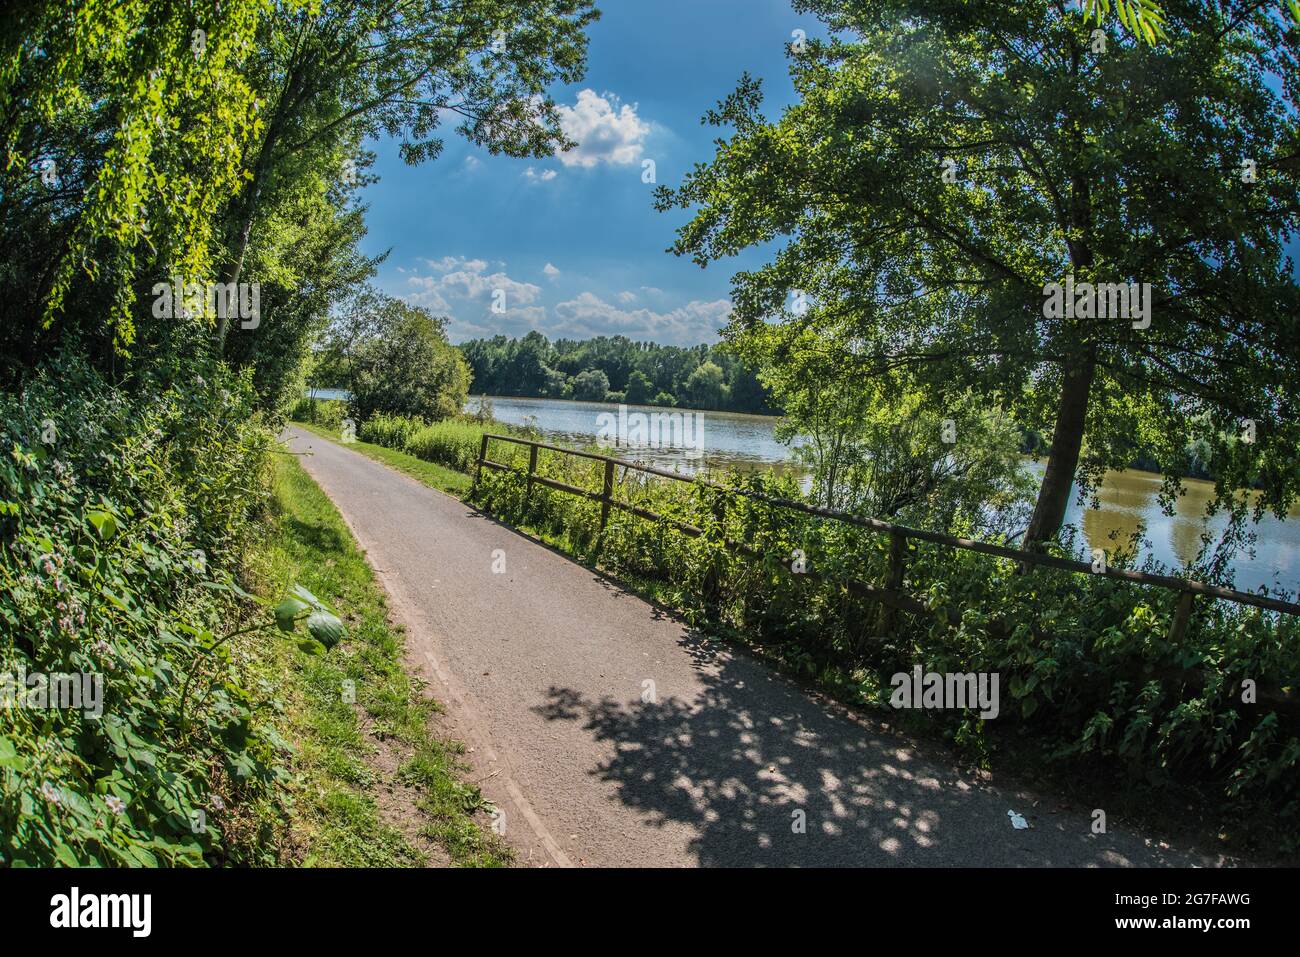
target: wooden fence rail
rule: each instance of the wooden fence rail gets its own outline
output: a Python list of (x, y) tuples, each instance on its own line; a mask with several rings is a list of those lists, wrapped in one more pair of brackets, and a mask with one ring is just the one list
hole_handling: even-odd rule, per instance
[[(493, 440), (530, 447), (527, 491), (536, 484), (601, 503), (600, 527), (603, 531), (611, 509), (620, 509), (647, 520), (671, 524), (685, 534), (697, 537), (705, 533), (699, 527), (613, 497), (615, 468), (619, 467), (676, 481), (697, 483), (782, 508), (863, 528), (872, 532), (890, 535), (891, 543), (886, 585), (882, 588), (859, 582), (844, 583), (852, 590), (883, 604), (882, 628), (892, 621), (891, 612), (895, 609), (917, 614), (929, 612), (927, 605), (905, 593), (903, 588), (908, 541), (915, 540), (1012, 560), (1022, 564), (1049, 567), (1077, 574), (1099, 575), (1180, 593), (1169, 632), (1170, 641), (1180, 640), (1186, 631), (1196, 596), (1229, 601), (1290, 615), (1300, 615), (1300, 604), (1180, 578), (1108, 567), (1098, 572), (1088, 563), (860, 517), (792, 500), (777, 498), (629, 461), (512, 436), (485, 434), (482, 439), (475, 477), (476, 486), (484, 468), (513, 472), (511, 466), (488, 459), (489, 443)], [(599, 493), (536, 474), (539, 448), (604, 464), (603, 488)], [(764, 554), (746, 543), (724, 539), (725, 548), (761, 560)], [(815, 572), (803, 572), (800, 576), (819, 581)]]

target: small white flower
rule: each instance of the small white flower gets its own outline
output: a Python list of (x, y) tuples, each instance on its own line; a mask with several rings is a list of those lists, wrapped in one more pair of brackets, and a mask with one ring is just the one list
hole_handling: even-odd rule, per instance
[(105, 803), (109, 810), (116, 815), (120, 815), (124, 813), (126, 809), (126, 803), (114, 795), (109, 795), (105, 797)]
[(61, 803), (61, 795), (58, 790), (49, 782), (47, 781), (42, 784), (41, 791), (42, 796), (48, 801), (57, 805)]
[(224, 801), (219, 795), (212, 795), (211, 801), (213, 809), (219, 811), (224, 810)]

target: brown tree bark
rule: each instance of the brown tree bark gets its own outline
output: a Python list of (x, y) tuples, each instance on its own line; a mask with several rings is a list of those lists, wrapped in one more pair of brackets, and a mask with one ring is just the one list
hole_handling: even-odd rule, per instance
[(1081, 357), (1077, 365), (1065, 369), (1054, 429), (1044, 476), (1025, 540), (1030, 547), (1053, 540), (1062, 526), (1081, 452), (1088, 404), (1096, 370), (1095, 356)]

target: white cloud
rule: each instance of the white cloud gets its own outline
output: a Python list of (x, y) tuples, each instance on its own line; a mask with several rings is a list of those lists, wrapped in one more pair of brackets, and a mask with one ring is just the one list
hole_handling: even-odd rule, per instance
[[(489, 273), (486, 260), (447, 256), (439, 260), (422, 260), (434, 273), (430, 275), (411, 275), (407, 277), (408, 292), (405, 298), (411, 303), (424, 306), (436, 312), (452, 316), (452, 329), (469, 317), (488, 319), (522, 318), (533, 323), (545, 317), (545, 308), (534, 304), (542, 291), (540, 286), (512, 279), (503, 271)], [(499, 290), (504, 292), (505, 314), (491, 313), (493, 296)]]
[(709, 302), (695, 300), (668, 312), (655, 312), (645, 308), (625, 310), (604, 301), (590, 292), (584, 292), (575, 298), (555, 305), (554, 312), (557, 318), (543, 330), (549, 335), (582, 338), (600, 335), (623, 335), (633, 339), (648, 340), (663, 344), (685, 346), (714, 341), (718, 332), (725, 324), (732, 309), (731, 303), (726, 299)]
[(650, 132), (650, 125), (638, 118), (636, 105), (621, 104), (616, 96), (608, 93), (602, 96), (589, 88), (578, 92), (575, 106), (557, 105), (562, 131), (578, 145), (572, 150), (558, 154), (563, 165), (590, 168), (603, 162), (618, 165), (630, 165), (640, 159), (645, 136)]
[(464, 159), (464, 165), (467, 171), (472, 171), (481, 166), (481, 161), (474, 156), (467, 154)]
[[(628, 290), (616, 294), (621, 306), (610, 303), (589, 291), (548, 308), (543, 301), (543, 287), (511, 278), (506, 271), (506, 264), (456, 256), (420, 260), (425, 268), (405, 272), (406, 300), (450, 317), (447, 332), (453, 342), (501, 334), (518, 338), (536, 329), (552, 339), (563, 337), (583, 339), (601, 335), (624, 335), (631, 339), (683, 346), (715, 342), (733, 307), (727, 299), (711, 301), (694, 300), (666, 312), (627, 307), (639, 297)], [(493, 294), (497, 289), (505, 292), (505, 313), (492, 312)], [(546, 261), (541, 272), (551, 280), (563, 274), (555, 265)]]
[(524, 169), (523, 178), (533, 184), (552, 181), (558, 175), (557, 171), (550, 169), (544, 170), (539, 173), (531, 166)]

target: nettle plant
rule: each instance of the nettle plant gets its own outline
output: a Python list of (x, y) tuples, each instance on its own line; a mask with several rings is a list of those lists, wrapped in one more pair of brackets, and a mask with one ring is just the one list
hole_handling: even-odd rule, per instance
[(255, 411), (249, 378), (209, 368), (160, 370), (130, 394), (110, 386), (80, 363), (58, 359), (18, 396), (0, 396), (0, 673), (94, 674), (103, 682), (102, 716), (68, 708), (0, 707), (0, 865), (196, 866), (219, 859), (237, 863), (273, 854), (271, 842), (249, 838), (250, 806), (268, 801), (287, 776), (289, 748), (275, 729), (279, 688), (258, 674), (264, 634), (282, 634), (316, 655), (343, 638), (343, 626), (331, 609), (300, 587), (277, 599), (257, 599), (233, 580), (267, 496), (262, 475), (273, 439)]

